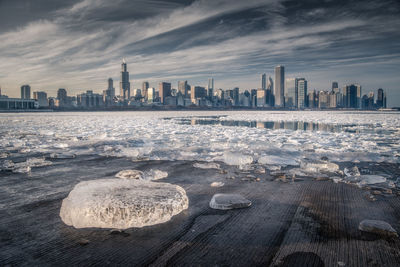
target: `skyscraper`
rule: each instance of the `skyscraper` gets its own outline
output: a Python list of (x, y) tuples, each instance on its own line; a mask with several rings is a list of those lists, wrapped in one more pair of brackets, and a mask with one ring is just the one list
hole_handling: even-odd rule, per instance
[(188, 86), (187, 81), (178, 81), (178, 90), (184, 97), (188, 97)]
[(114, 79), (110, 78), (108, 80), (108, 94), (111, 98), (115, 97), (115, 88), (113, 86), (113, 80)]
[(145, 81), (142, 84), (142, 88), (141, 92), (142, 96), (146, 99), (148, 98), (148, 94), (149, 82)]
[(267, 84), (266, 99), (266, 105), (270, 107), (274, 106), (274, 97), (273, 92), (274, 88), (274, 84), (272, 79), (271, 76), (269, 76)]
[(123, 59), (123, 61), (121, 65), (121, 72), (120, 91), (120, 96), (122, 100), (129, 100), (130, 96), (130, 90), (129, 73), (127, 70), (127, 65), (125, 61), (125, 59)]
[(362, 96), (361, 85), (357, 84), (355, 85), (357, 89), (356, 91), (357, 103), (357, 108), (359, 108), (360, 110), (361, 106), (361, 100)]
[(31, 89), (29, 85), (25, 85), (21, 86), (21, 99), (31, 99)]
[(358, 88), (356, 85), (352, 84), (344, 87), (343, 90), (344, 106), (348, 108), (358, 108), (358, 103), (357, 98)]
[(66, 89), (63, 88), (59, 88), (57, 92), (58, 105), (61, 107), (62, 106), (66, 106), (68, 101), (67, 93)]
[(208, 81), (208, 87), (207, 89), (208, 93), (208, 97), (211, 98), (213, 97), (214, 91), (214, 80), (213, 78), (209, 78)]
[(284, 85), (285, 81), (284, 66), (278, 66), (276, 67), (275, 68), (275, 85), (274, 89), (275, 105), (277, 107), (283, 107), (284, 105)]
[(266, 73), (262, 74), (261, 85), (261, 89), (265, 89), (263, 90), (267, 89), (266, 80), (266, 74), (264, 74)]
[(164, 103), (166, 97), (171, 96), (171, 83), (164, 82), (160, 82), (159, 85), (159, 95), (161, 103)]
[(297, 105), (298, 92), (297, 87), (297, 79), (293, 78), (287, 78), (285, 81), (285, 95), (284, 93), (285, 99), (285, 107), (296, 107)]
[(304, 108), (308, 105), (306, 105), (307, 99), (307, 80), (304, 78), (298, 78), (296, 79), (297, 95), (297, 107), (300, 108)]
[(339, 82), (334, 82), (336, 81), (332, 82), (332, 91), (336, 91), (334, 90), (339, 88), (338, 83)]

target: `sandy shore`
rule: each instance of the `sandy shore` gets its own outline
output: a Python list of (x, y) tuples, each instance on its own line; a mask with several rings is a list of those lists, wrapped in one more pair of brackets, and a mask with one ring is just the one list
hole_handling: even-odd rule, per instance
[[(201, 169), (193, 167), (194, 162), (182, 161), (150, 161), (134, 162), (121, 158), (79, 158), (65, 160), (55, 160), (52, 166), (33, 168), (31, 175), (0, 172), (0, 265), (122, 265), (185, 266), (192, 265), (247, 266), (262, 265), (333, 266), (400, 266), (400, 239), (388, 239), (363, 233), (358, 230), (358, 223), (364, 219), (379, 219), (390, 223), (396, 230), (400, 231), (400, 201), (396, 193), (389, 195), (376, 195), (377, 201), (368, 200), (366, 191), (350, 185), (323, 180), (304, 179), (293, 182), (280, 182), (268, 174), (256, 174), (243, 172), (232, 166), (220, 165), (226, 173), (213, 169)], [(102, 229), (78, 229), (65, 225), (59, 217), (61, 202), (79, 181), (113, 177), (118, 171), (129, 168), (144, 170), (155, 168), (169, 172), (169, 176), (161, 181), (180, 185), (185, 189), (189, 198), (189, 208), (165, 224), (118, 232)], [(208, 204), (214, 193), (239, 193), (253, 202), (250, 208), (220, 211), (210, 209)], [(222, 187), (216, 188), (209, 185), (216, 180), (226, 184)], [(399, 170), (399, 165), (385, 166), (395, 172)], [(246, 178), (249, 174), (261, 179)]]

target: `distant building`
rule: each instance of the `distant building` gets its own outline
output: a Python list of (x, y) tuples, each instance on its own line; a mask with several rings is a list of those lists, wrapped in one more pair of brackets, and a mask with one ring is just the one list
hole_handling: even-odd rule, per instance
[(329, 92), (327, 91), (321, 91), (319, 92), (318, 103), (318, 107), (321, 108), (329, 108), (330, 106)]
[(37, 100), (39, 107), (48, 107), (48, 103), (47, 94), (46, 92), (33, 92), (33, 99)]
[(308, 107), (310, 108), (314, 108), (318, 107), (317, 100), (317, 96), (315, 90), (312, 92), (308, 93)]
[(156, 97), (155, 93), (155, 89), (153, 88), (148, 88), (147, 93), (147, 102), (149, 103), (153, 103)]
[(184, 98), (188, 97), (188, 93), (189, 89), (188, 90), (188, 85), (187, 81), (178, 81), (178, 91), (181, 93)]
[(385, 108), (387, 107), (386, 102), (386, 94), (382, 88), (379, 88), (378, 91), (376, 103), (377, 108)]
[(77, 97), (77, 106), (83, 108), (96, 108), (104, 106), (103, 97), (101, 94), (92, 93), (94, 92), (91, 90), (89, 90), (85, 93), (79, 94)]
[(108, 87), (107, 89), (103, 91), (103, 100), (106, 106), (112, 106), (114, 103), (115, 93), (115, 89), (113, 85), (113, 80), (114, 79), (110, 78), (108, 80)]
[(145, 81), (142, 84), (142, 89), (141, 91), (142, 97), (146, 100), (148, 96), (148, 91), (147, 93), (149, 86), (149, 82)]
[(21, 88), (21, 99), (31, 99), (31, 87), (28, 85), (22, 85)]
[(214, 93), (214, 80), (213, 78), (209, 78), (208, 80), (208, 84), (207, 91), (209, 99), (211, 99), (213, 97)]
[(197, 103), (199, 99), (202, 99), (206, 97), (207, 95), (206, 89), (204, 87), (198, 86), (192, 86), (191, 89), (191, 101), (194, 105), (195, 104)]
[(287, 78), (285, 82), (285, 92), (284, 97), (285, 95), (285, 107), (292, 108), (297, 106), (298, 92), (297, 83), (297, 79), (293, 78)]
[(362, 95), (361, 86), (358, 84), (356, 84), (356, 88), (357, 88), (356, 92), (357, 102), (357, 108), (359, 108), (360, 110), (361, 106), (361, 101)]
[(307, 107), (307, 89), (308, 91), (307, 84), (307, 80), (304, 78), (298, 78), (296, 79), (297, 95), (297, 102), (296, 106), (299, 108), (303, 108)]
[(261, 89), (262, 89), (266, 90), (267, 88), (266, 74), (264, 74), (266, 73), (262, 74), (261, 79)]
[(30, 109), (34, 109), (38, 108), (38, 103), (36, 100), (32, 99), (11, 98), (6, 97), (0, 97), (0, 110), (17, 110)]
[(120, 91), (120, 96), (121, 100), (126, 101), (128, 101), (130, 97), (130, 90), (129, 73), (127, 70), (127, 65), (124, 59), (121, 65), (121, 72)]
[(165, 100), (166, 97), (171, 96), (171, 83), (164, 82), (160, 82), (159, 85), (159, 92), (160, 102), (164, 104)]
[(277, 107), (283, 107), (284, 105), (284, 89), (285, 77), (285, 73), (284, 66), (279, 66), (275, 67), (275, 78), (274, 97), (274, 105)]
[(235, 106), (239, 106), (239, 88), (237, 87), (236, 86), (233, 90), (233, 103)]
[(332, 91), (335, 91), (337, 89), (338, 90), (339, 89), (338, 82), (334, 82), (336, 81), (332, 82)]
[(348, 85), (343, 88), (343, 101), (344, 107), (349, 108), (358, 108), (358, 90), (359, 90), (357, 86), (353, 84), (349, 85)]
[(58, 104), (59, 107), (64, 107), (68, 105), (68, 100), (67, 93), (66, 89), (62, 88), (59, 88), (57, 92), (57, 96)]
[(332, 90), (332, 91), (329, 92), (329, 108), (335, 108), (339, 105), (337, 105), (337, 100), (338, 100), (337, 96), (338, 92), (337, 94), (336, 92)]
[(265, 107), (266, 105), (266, 90), (265, 90), (261, 88), (260, 87), (257, 91), (256, 98), (256, 106), (259, 107)]

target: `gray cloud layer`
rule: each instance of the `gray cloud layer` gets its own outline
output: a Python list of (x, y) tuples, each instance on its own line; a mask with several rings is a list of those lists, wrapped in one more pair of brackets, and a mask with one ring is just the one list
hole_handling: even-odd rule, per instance
[(67, 88), (70, 95), (89, 89), (101, 92), (106, 86), (106, 78), (111, 77), (118, 81), (121, 58), (126, 58), (133, 82), (133, 88), (139, 88), (142, 80), (149, 80), (154, 87), (158, 81), (165, 80), (175, 83), (180, 79), (187, 79), (192, 84), (205, 84), (210, 76), (215, 78), (217, 87), (226, 88), (236, 86), (246, 89), (259, 87), (261, 73), (266, 72), (272, 74), (274, 65), (282, 64), (286, 66), (288, 76), (299, 76), (308, 78), (310, 89), (329, 89), (331, 81), (336, 80), (342, 84), (356, 82), (362, 84), (364, 93), (382, 87), (391, 95), (389, 105), (400, 105), (399, 79), (400, 67), (400, 4), (396, 1), (305, 1), (251, 0), (244, 1), (212, 0), (185, 1), (141, 0), (134, 1), (120, 0), (110, 1), (104, 0), (62, 1), (58, 4), (49, 0), (35, 1), (35, 5), (30, 0), (0, 0), (0, 35), (0, 84), (4, 92), (12, 96), (18, 96), (20, 84), (29, 83), (35, 90), (46, 90), (53, 96), (59, 87)]

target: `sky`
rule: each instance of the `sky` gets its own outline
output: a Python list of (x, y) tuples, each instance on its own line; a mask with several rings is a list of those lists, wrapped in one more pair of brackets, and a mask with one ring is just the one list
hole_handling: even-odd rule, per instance
[(66, 88), (70, 96), (89, 90), (100, 93), (107, 88), (107, 79), (112, 77), (118, 94), (122, 58), (127, 61), (132, 90), (141, 87), (142, 81), (149, 81), (151, 87), (157, 87), (159, 81), (171, 82), (176, 89), (178, 80), (187, 80), (190, 85), (206, 86), (209, 77), (214, 77), (216, 88), (227, 89), (237, 87), (243, 90), (261, 87), (261, 76), (264, 72), (274, 78), (274, 66), (285, 65), (286, 77), (305, 77), (308, 81), (308, 90), (330, 90), (332, 81), (337, 81), (341, 87), (347, 84), (360, 83), (363, 94), (382, 88), (387, 92), (388, 106), (400, 106), (400, 2), (396, 0), (361, 1), (324, 0), (287, 1), (279, 0), (123, 0), (0, 0), (0, 85), (2, 92), (10, 97), (20, 97), (20, 85), (29, 84), (33, 91), (46, 91), (49, 96), (55, 96), (58, 88)]

